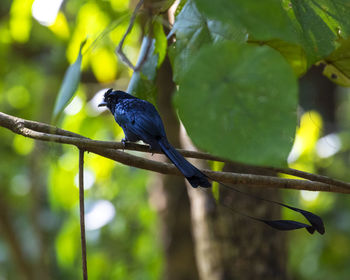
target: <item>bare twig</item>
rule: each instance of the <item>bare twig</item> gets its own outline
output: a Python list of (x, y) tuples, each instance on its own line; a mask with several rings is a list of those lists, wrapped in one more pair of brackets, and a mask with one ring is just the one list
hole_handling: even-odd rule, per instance
[(84, 150), (80, 149), (79, 150), (79, 196), (80, 218), (80, 224), (81, 238), (82, 260), (83, 280), (87, 280), (88, 279), (87, 266), (86, 243), (85, 232), (85, 219), (84, 198)]
[[(5, 114), (0, 111), (0, 126), (7, 128), (18, 134), (35, 139), (73, 145), (86, 151), (92, 152), (127, 165), (166, 174), (182, 175), (173, 164), (151, 160), (141, 157), (129, 154), (119, 150), (129, 149), (150, 153), (149, 146), (131, 143), (127, 143), (126, 147), (120, 142), (111, 142), (91, 140), (75, 133), (57, 128), (43, 123), (29, 121)], [(248, 174), (224, 172), (217, 172), (209, 170), (201, 170), (214, 180), (224, 183), (250, 185), (264, 187), (319, 191), (346, 193), (350, 193), (350, 184), (323, 176), (294, 170), (276, 169), (275, 171), (283, 173), (293, 173), (292, 175), (309, 178), (309, 180), (300, 180)], [(179, 150), (186, 156), (190, 156), (204, 159), (226, 161), (208, 154), (188, 151)], [(267, 166), (265, 170), (272, 169)]]
[(124, 53), (122, 47), (123, 49), (123, 45), (127, 36), (131, 31), (134, 24), (134, 22), (136, 18), (136, 16), (139, 10), (143, 4), (144, 0), (140, 0), (136, 6), (134, 11), (132, 15), (130, 20), (129, 25), (120, 42), (118, 46), (116, 51), (119, 56), (120, 56), (121, 60), (125, 63), (132, 69), (136, 72), (135, 67), (132, 63)]

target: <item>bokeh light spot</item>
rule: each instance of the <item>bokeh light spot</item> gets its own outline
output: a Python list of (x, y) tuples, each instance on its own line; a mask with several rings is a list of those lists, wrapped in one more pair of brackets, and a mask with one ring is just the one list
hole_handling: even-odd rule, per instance
[(29, 193), (30, 187), (28, 177), (23, 174), (19, 174), (15, 176), (14, 176), (11, 181), (11, 191), (16, 195), (23, 196)]
[(80, 112), (81, 108), (82, 110), (83, 104), (82, 100), (79, 96), (75, 96), (69, 104), (64, 110), (64, 112), (68, 115), (75, 115)]
[(311, 202), (317, 199), (318, 195), (319, 197), (319, 192), (317, 191), (310, 191), (302, 190), (300, 193), (301, 196), (303, 200), (310, 202)]
[(317, 155), (321, 158), (327, 158), (332, 156), (338, 152), (341, 148), (342, 144), (340, 139), (338, 135), (334, 133), (325, 136), (321, 138), (317, 141), (316, 147)]
[(29, 103), (30, 99), (30, 95), (28, 91), (25, 87), (21, 86), (15, 86), (8, 90), (6, 97), (8, 102), (13, 108), (20, 109), (26, 107)]
[[(88, 169), (85, 169), (84, 172), (84, 188), (85, 190), (90, 189), (93, 185), (95, 181), (95, 176), (94, 172)], [(77, 187), (79, 186), (79, 174), (77, 174), (74, 180), (76, 188)]]
[(32, 14), (35, 19), (41, 24), (47, 26), (48, 26), (52, 25), (55, 21), (61, 5), (63, 1), (64, 0), (35, 0), (32, 6)]
[(86, 229), (89, 230), (95, 230), (100, 228), (107, 224), (114, 218), (115, 214), (115, 209), (112, 203), (106, 200), (99, 200), (92, 205), (91, 210), (87, 212), (86, 217)]
[(34, 147), (34, 140), (29, 138), (27, 138), (21, 135), (15, 135), (13, 142), (13, 147), (18, 154), (23, 155), (27, 155), (31, 152)]

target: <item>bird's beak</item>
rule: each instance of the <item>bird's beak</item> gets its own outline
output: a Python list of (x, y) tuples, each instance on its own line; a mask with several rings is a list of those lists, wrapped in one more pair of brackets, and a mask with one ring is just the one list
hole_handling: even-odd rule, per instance
[(107, 102), (104, 101), (102, 102), (98, 105), (98, 107), (102, 107), (107, 106)]

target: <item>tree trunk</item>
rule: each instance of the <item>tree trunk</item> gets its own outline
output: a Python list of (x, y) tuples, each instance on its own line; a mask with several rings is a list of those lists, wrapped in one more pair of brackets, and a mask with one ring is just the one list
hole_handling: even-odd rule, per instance
[[(280, 209), (263, 201), (258, 201), (253, 198), (248, 198), (244, 195), (233, 192), (220, 185), (220, 205), (216, 203), (210, 190), (188, 188), (191, 203), (192, 217), (192, 227), (194, 235), (196, 248), (196, 255), (200, 278), (201, 280), (241, 279), (287, 279), (286, 264), (286, 246), (284, 233), (271, 229), (265, 225), (254, 221), (240, 215), (221, 205), (223, 203), (238, 211), (252, 216), (278, 219), (280, 215)], [(257, 189), (244, 187), (244, 191), (260, 196), (276, 200), (280, 199), (279, 192), (275, 190)], [(225, 171), (259, 174), (254, 170), (242, 170), (235, 166), (225, 166)], [(190, 148), (188, 140), (185, 148)]]
[[(164, 278), (170, 280), (194, 280), (198, 279), (198, 274), (194, 254), (194, 248), (191, 230), (191, 217), (189, 200), (186, 189), (184, 179), (178, 176), (164, 175), (158, 174), (156, 180), (157, 180), (156, 187), (151, 190), (151, 203), (156, 206), (160, 219), (161, 239), (165, 256), (165, 261)], [(158, 95), (158, 109), (163, 120), (169, 141), (176, 147), (180, 147), (179, 134), (179, 123), (172, 105), (172, 95), (175, 90), (175, 86), (172, 80), (172, 72), (169, 60), (166, 58), (158, 73), (157, 83)], [(164, 156), (161, 157), (166, 160)]]

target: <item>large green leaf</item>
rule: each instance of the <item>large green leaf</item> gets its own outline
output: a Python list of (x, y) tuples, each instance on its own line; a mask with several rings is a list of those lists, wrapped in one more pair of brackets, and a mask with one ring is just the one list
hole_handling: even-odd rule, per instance
[(215, 45), (210, 45), (202, 48), (181, 80), (178, 93), (175, 100), (180, 117), (193, 141), (201, 148), (207, 151), (220, 156), (241, 162), (265, 165), (281, 165), (285, 162), (292, 145), (296, 126), (297, 88), (296, 78), (290, 66), (280, 54), (267, 46), (262, 47), (239, 44), (232, 42), (225, 42)]
[(198, 9), (208, 16), (214, 19), (228, 23), (234, 27), (244, 26), (253, 37), (259, 40), (282, 39), (294, 43), (298, 42), (298, 35), (291, 21), (286, 12), (283, 8), (280, 0), (266, 0), (262, 1), (250, 0), (218, 0), (214, 1), (210, 0), (195, 0)]
[(196, 7), (193, 1), (188, 1), (181, 10), (181, 11), (177, 16), (173, 27), (169, 35), (176, 34), (176, 42), (170, 47), (169, 51), (174, 73), (174, 81), (179, 82), (183, 73), (185, 72), (191, 62), (192, 57), (197, 53), (202, 46), (211, 43), (215, 43), (226, 40), (230, 40), (238, 42), (244, 42), (246, 39), (246, 34), (245, 29), (240, 26), (236, 27), (213, 20), (210, 20), (201, 14)]
[(53, 117), (56, 122), (58, 117), (64, 109), (68, 104), (74, 95), (78, 87), (80, 80), (81, 71), (82, 55), (82, 49), (85, 43), (84, 41), (81, 45), (78, 56), (75, 62), (71, 65), (69, 67), (66, 72), (58, 94), (56, 100), (53, 112)]

